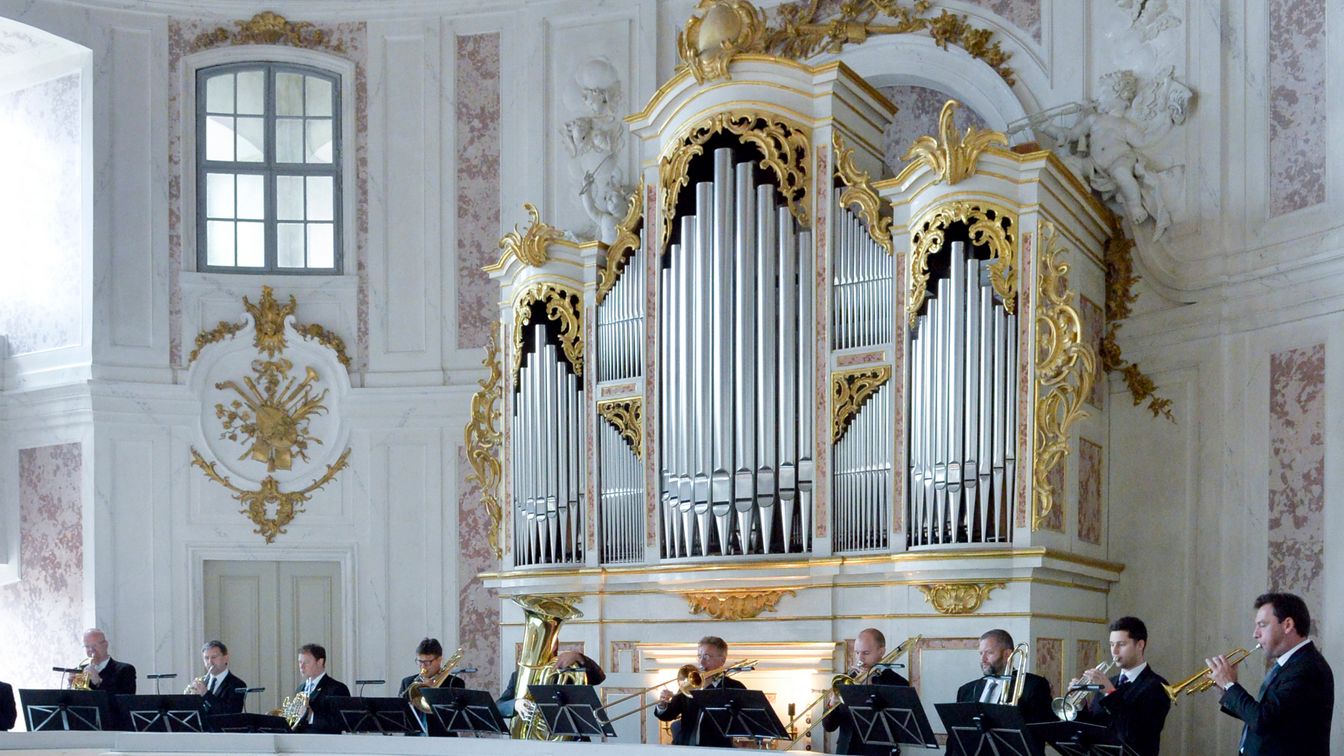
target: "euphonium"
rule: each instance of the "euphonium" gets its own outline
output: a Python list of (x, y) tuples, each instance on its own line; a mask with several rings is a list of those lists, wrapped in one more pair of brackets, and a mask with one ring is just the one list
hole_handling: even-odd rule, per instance
[[(1093, 691), (1083, 689), (1079, 689), (1068, 693), (1064, 696), (1053, 699), (1052, 704), (1052, 710), (1059, 719), (1065, 721), (1074, 721), (1082, 709), (1083, 702), (1088, 694)], [(1104, 675), (1119, 664), (1115, 659), (1097, 664), (1093, 669)]]
[[(558, 629), (565, 620), (583, 616), (573, 604), (578, 599), (555, 596), (516, 596), (512, 599), (524, 610), (525, 625), (515, 684), (515, 702), (531, 699), (528, 693), (529, 685), (540, 684), (546, 667), (553, 667), (558, 653)], [(515, 708), (515, 716), (510, 726), (510, 737), (517, 739), (550, 739), (549, 731), (543, 720), (533, 727), (532, 720), (535, 716), (525, 716)]]
[(463, 656), (463, 650), (460, 646), (453, 655), (442, 662), (441, 671), (428, 679), (417, 680), (411, 683), (407, 690), (407, 695), (412, 706), (418, 710), (427, 714), (432, 712), (432, 708), (423, 698), (421, 691), (425, 688), (438, 688), (446, 681)]
[[(1164, 684), (1163, 687), (1174, 705), (1177, 701), (1178, 696), (1182, 693), (1190, 695), (1208, 690), (1214, 683), (1208, 676), (1212, 670), (1207, 666), (1198, 672), (1185, 679), (1173, 684)], [(1258, 644), (1249, 652), (1241, 646), (1224, 655), (1227, 662), (1233, 666), (1238, 665), (1256, 651), (1261, 649), (1262, 645)]]
[(79, 671), (74, 674), (70, 682), (70, 688), (73, 690), (91, 690), (90, 681), (85, 669), (93, 662), (90, 656), (76, 666)]

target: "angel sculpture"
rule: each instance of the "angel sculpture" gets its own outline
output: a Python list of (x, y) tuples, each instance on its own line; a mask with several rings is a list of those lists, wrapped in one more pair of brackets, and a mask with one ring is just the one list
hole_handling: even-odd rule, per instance
[(1174, 78), (1172, 69), (1168, 68), (1154, 81), (1141, 87), (1139, 79), (1132, 70), (1120, 70), (1103, 75), (1099, 80), (1100, 92), (1098, 99), (1081, 104), (1078, 118), (1071, 128), (1063, 129), (1046, 123), (1037, 127), (1068, 150), (1067, 162), (1100, 194), (1136, 226), (1151, 217), (1155, 222), (1154, 240), (1158, 240), (1173, 221), (1162, 188), (1177, 182), (1183, 171), (1183, 165), (1163, 166), (1153, 154), (1157, 145), (1175, 125), (1184, 123), (1194, 93)]

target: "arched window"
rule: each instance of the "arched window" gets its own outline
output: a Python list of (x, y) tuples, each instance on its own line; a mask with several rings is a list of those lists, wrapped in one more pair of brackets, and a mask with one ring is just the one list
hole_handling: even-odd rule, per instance
[(249, 62), (211, 66), (196, 71), (196, 208), (197, 270), (203, 271), (263, 273), (340, 273), (342, 269), (341, 209), (342, 203), (340, 76), (320, 69), (287, 63)]

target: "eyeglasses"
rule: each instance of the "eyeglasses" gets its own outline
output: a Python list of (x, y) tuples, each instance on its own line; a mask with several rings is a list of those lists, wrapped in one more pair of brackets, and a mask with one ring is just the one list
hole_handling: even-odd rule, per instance
[(427, 666), (432, 664), (436, 661), (442, 657), (436, 656), (426, 659), (418, 658), (415, 660), (417, 665), (422, 666)]

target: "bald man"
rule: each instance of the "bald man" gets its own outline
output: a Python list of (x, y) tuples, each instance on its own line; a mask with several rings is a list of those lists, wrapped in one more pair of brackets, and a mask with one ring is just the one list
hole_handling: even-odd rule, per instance
[[(877, 628), (867, 628), (860, 632), (854, 641), (855, 665), (848, 673), (852, 677), (868, 674), (866, 685), (909, 686), (908, 680), (890, 668), (873, 669), (874, 665), (887, 654), (885, 637)], [(885, 746), (868, 745), (858, 736), (848, 707), (833, 695), (827, 697), (826, 706), (832, 710), (823, 717), (823, 729), (828, 732), (838, 731), (836, 754), (857, 754), (865, 756), (886, 756), (894, 750)]]
[(117, 661), (111, 658), (108, 652), (109, 644), (105, 633), (99, 628), (89, 628), (83, 635), (84, 650), (90, 661), (83, 669), (84, 674), (88, 677), (90, 690), (106, 691), (111, 694), (134, 694), (136, 690), (136, 671), (133, 665)]

